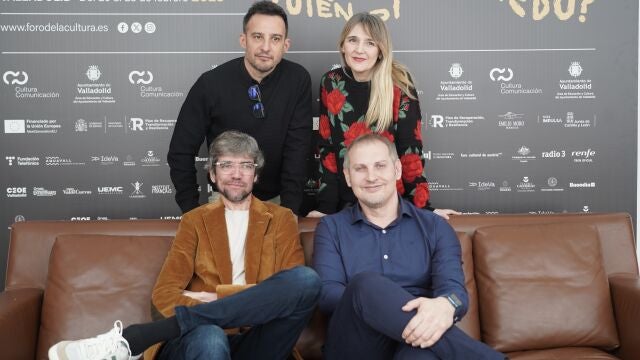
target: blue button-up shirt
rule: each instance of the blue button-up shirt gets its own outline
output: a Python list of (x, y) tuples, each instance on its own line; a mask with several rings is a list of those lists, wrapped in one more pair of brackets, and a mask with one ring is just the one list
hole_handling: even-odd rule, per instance
[(338, 213), (323, 217), (316, 228), (314, 244), (313, 264), (322, 281), (322, 287), (319, 305), (322, 312), (329, 314), (333, 312), (351, 278), (362, 272), (373, 272), (381, 274), (397, 283), (414, 296), (434, 298), (455, 293), (463, 304), (455, 311), (455, 317), (459, 319), (467, 312), (468, 298), (464, 283), (464, 276), (461, 265), (461, 246), (454, 231), (444, 219), (430, 211), (417, 208), (406, 200), (400, 199), (399, 216), (385, 228), (380, 228), (367, 220), (357, 204)]

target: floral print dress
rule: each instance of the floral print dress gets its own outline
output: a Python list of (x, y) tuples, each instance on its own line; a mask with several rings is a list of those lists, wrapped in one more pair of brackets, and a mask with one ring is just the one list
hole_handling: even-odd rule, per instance
[[(346, 69), (339, 68), (328, 72), (321, 79), (320, 95), (321, 99), (319, 124), (320, 186), (317, 198), (317, 210), (327, 214), (335, 213), (345, 206), (355, 203), (356, 199), (351, 189), (347, 186), (342, 169), (343, 160), (346, 149), (358, 136), (377, 131), (367, 126), (364, 119), (368, 106), (370, 90), (368, 82), (357, 82)], [(416, 99), (412, 99), (402, 92), (398, 86), (393, 87), (393, 122), (390, 128), (380, 133), (395, 144), (402, 164), (402, 178), (396, 184), (399, 193), (414, 203), (417, 207), (430, 209), (428, 184), (423, 174), (424, 162), (422, 158), (421, 113), (416, 93)]]

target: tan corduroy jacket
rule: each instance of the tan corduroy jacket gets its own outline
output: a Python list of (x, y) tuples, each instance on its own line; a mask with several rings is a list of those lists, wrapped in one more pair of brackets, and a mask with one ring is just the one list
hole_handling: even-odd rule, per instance
[[(224, 204), (220, 200), (213, 203), (203, 205), (185, 214), (182, 219), (168, 254), (152, 292), (152, 314), (154, 319), (173, 316), (175, 307), (180, 305), (193, 306), (201, 302), (181, 294), (183, 290), (214, 292), (218, 293), (218, 285), (232, 284), (232, 267), (226, 225)], [(271, 203), (261, 201), (254, 197), (251, 201), (245, 249), (245, 277), (247, 285), (259, 283), (279, 271), (305, 264), (300, 242), (296, 218), (290, 210)], [(156, 344), (145, 351), (144, 359), (153, 359), (162, 344)]]

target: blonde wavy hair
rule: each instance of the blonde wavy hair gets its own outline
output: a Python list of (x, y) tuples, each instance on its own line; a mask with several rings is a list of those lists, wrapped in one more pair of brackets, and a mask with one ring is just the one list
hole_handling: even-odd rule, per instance
[(371, 84), (371, 89), (368, 108), (365, 118), (366, 125), (371, 128), (375, 127), (377, 132), (380, 133), (389, 128), (393, 122), (393, 85), (398, 86), (409, 98), (416, 99), (412, 91), (415, 87), (411, 79), (407, 68), (393, 59), (391, 38), (385, 24), (380, 17), (366, 13), (356, 13), (348, 20), (343, 29), (338, 44), (338, 48), (341, 54), (343, 66), (346, 67), (345, 55), (342, 51), (342, 47), (348, 35), (359, 23), (371, 37), (379, 49), (379, 57), (372, 71)]

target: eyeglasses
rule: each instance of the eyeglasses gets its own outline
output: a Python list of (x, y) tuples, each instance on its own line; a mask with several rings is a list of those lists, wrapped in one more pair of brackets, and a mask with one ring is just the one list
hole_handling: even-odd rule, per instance
[(257, 102), (252, 105), (252, 112), (254, 116), (259, 119), (265, 118), (266, 116), (265, 108), (262, 102), (261, 97), (261, 93), (258, 85), (256, 84), (249, 87), (248, 93), (250, 100)]
[(228, 174), (232, 173), (235, 169), (239, 170), (241, 174), (245, 175), (253, 173), (258, 165), (258, 164), (251, 162), (239, 162), (225, 161), (221, 161), (214, 164), (222, 174)]

